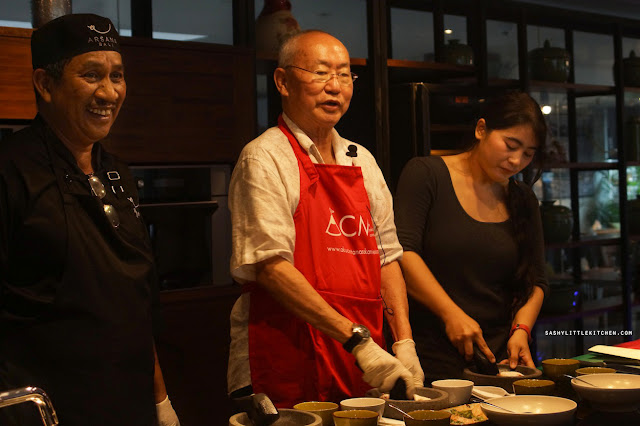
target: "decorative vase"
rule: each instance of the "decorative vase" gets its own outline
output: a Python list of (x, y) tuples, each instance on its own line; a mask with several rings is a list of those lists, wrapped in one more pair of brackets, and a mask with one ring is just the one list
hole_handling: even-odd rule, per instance
[(623, 58), (623, 77), (625, 86), (631, 86), (640, 87), (640, 58), (636, 57), (635, 51), (631, 50), (628, 58)]
[(33, 28), (38, 28), (50, 21), (58, 17), (72, 13), (72, 0), (31, 0), (31, 19)]
[(545, 39), (544, 47), (534, 49), (529, 52), (529, 58), (530, 76), (532, 80), (538, 80), (560, 82), (566, 82), (569, 76), (570, 62), (570, 56), (567, 50), (557, 47), (551, 47), (549, 41)]
[(256, 21), (256, 49), (260, 52), (270, 56), (277, 55), (280, 46), (287, 38), (300, 32), (301, 30), (298, 23), (291, 13), (291, 4), (289, 0), (265, 0), (263, 9)]
[(564, 206), (554, 204), (556, 200), (549, 200), (547, 201), (542, 201), (540, 208), (543, 229), (544, 239), (548, 243), (559, 243), (569, 241), (573, 227), (573, 217), (571, 209)]
[(443, 45), (443, 62), (448, 63), (460, 65), (473, 65), (473, 49), (468, 45), (459, 43), (459, 40), (455, 39), (450, 39), (449, 44)]

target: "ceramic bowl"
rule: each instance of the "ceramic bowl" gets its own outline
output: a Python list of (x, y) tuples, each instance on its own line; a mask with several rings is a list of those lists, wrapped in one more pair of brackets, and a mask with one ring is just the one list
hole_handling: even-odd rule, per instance
[(513, 382), (513, 390), (516, 395), (552, 395), (555, 388), (555, 384), (552, 380), (538, 379), (524, 379)]
[(515, 414), (487, 404), (481, 403), (481, 408), (491, 423), (498, 425), (516, 425), (520, 426), (531, 425), (562, 425), (573, 424), (574, 416), (577, 406), (576, 402), (568, 399), (551, 396), (541, 395), (518, 395), (488, 399), (487, 402), (515, 412)]
[(616, 373), (616, 370), (612, 368), (602, 367), (582, 367), (584, 368), (579, 368), (575, 370), (576, 375), (578, 376), (592, 374), (612, 374)]
[(449, 406), (455, 406), (467, 403), (471, 395), (472, 390), (475, 383), (469, 380), (455, 379), (446, 379), (442, 380), (438, 380), (431, 382), (431, 387), (447, 392), (449, 396), (448, 403), (449, 401)]
[(569, 379), (564, 376), (564, 374), (575, 375), (575, 371), (579, 366), (580, 361), (573, 359), (554, 358), (556, 359), (547, 359), (542, 361), (543, 371), (546, 376), (555, 381), (568, 381)]
[(404, 422), (406, 426), (448, 426), (450, 422), (451, 413), (443, 410), (417, 410), (406, 413), (412, 417), (410, 418), (404, 415)]
[(584, 399), (589, 401), (593, 407), (602, 411), (620, 412), (633, 411), (640, 407), (640, 375), (616, 373), (614, 374), (593, 374), (580, 376), (580, 378), (596, 386), (591, 386), (576, 379), (571, 379), (571, 384), (575, 391)]
[(379, 417), (382, 417), (385, 407), (385, 400), (381, 398), (371, 397), (359, 397), (342, 400), (340, 403), (340, 409), (344, 411), (353, 410), (367, 410), (372, 411), (378, 413)]
[[(485, 375), (475, 372), (475, 367), (467, 368), (463, 370), (463, 378), (473, 381), (476, 386), (496, 386), (501, 387), (508, 392), (513, 392), (513, 382), (524, 379), (538, 378), (542, 373), (540, 370), (525, 366), (519, 365), (514, 370), (522, 374), (522, 376), (512, 377), (507, 377), (491, 375)], [(498, 368), (500, 372), (511, 371), (508, 365), (498, 364)]]
[[(278, 409), (280, 416), (272, 425), (275, 426), (283, 426), (295, 424), (295, 425), (314, 426), (322, 426), (322, 419), (317, 415), (313, 413), (292, 409)], [(229, 426), (253, 426), (254, 424), (248, 417), (247, 413), (243, 412), (234, 415), (229, 420)]]
[(299, 410), (313, 413), (319, 416), (322, 420), (322, 426), (330, 426), (334, 425), (333, 414), (339, 408), (338, 404), (331, 402), (318, 402), (314, 401), (312, 402), (305, 402), (297, 404), (292, 408)]
[[(397, 411), (388, 406), (389, 403), (397, 407), (406, 412), (417, 410), (437, 410), (448, 407), (448, 393), (444, 391), (436, 389), (423, 387), (417, 387), (415, 391), (417, 395), (429, 398), (429, 400), (396, 400), (390, 399), (386, 400), (385, 408), (383, 413), (383, 417), (392, 419), (403, 420), (403, 415)], [(373, 397), (381, 397), (381, 392), (376, 388), (367, 391), (366, 395)]]
[(376, 426), (378, 423), (379, 417), (378, 413), (370, 410), (350, 410), (346, 411), (337, 411), (333, 413), (334, 421), (336, 426)]

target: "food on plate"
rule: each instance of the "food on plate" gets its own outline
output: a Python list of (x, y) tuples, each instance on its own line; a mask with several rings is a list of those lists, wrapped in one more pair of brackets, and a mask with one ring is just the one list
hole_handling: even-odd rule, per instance
[(499, 375), (496, 376), (503, 377), (517, 377), (524, 376), (523, 374), (517, 371), (503, 371), (497, 374)]
[(471, 404), (465, 404), (447, 409), (452, 415), (450, 421), (450, 425), (458, 425), (473, 424), (483, 422), (488, 420), (488, 419), (481, 409), (480, 404), (476, 403)]

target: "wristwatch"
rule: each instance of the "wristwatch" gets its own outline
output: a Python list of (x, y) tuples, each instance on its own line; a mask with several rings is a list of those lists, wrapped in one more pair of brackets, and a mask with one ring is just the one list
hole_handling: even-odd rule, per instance
[(354, 323), (352, 326), (352, 336), (343, 344), (343, 348), (347, 351), (351, 353), (355, 346), (359, 344), (364, 340), (370, 337), (370, 331), (363, 325)]

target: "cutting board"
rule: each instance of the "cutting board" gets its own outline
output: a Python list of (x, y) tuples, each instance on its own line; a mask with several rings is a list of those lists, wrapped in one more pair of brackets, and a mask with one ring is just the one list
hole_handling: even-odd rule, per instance
[(640, 363), (640, 350), (626, 347), (621, 347), (602, 345), (597, 345), (590, 348), (589, 349), (590, 352), (594, 352), (618, 358), (620, 362), (625, 363), (631, 363), (636, 364)]

